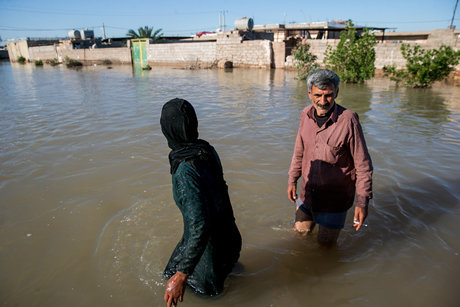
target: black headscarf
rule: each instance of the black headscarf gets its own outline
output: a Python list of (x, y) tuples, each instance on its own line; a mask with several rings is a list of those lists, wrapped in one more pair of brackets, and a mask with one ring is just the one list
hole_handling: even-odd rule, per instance
[(197, 160), (205, 161), (209, 166), (216, 167), (215, 158), (213, 154), (214, 148), (207, 142), (198, 138), (198, 120), (194, 108), (187, 100), (176, 98), (169, 101), (163, 105), (160, 122), (162, 131), (167, 140), (169, 146), (172, 150), (169, 155), (169, 159), (171, 168), (171, 173), (173, 175), (182, 161), (191, 161), (193, 166), (193, 160)]

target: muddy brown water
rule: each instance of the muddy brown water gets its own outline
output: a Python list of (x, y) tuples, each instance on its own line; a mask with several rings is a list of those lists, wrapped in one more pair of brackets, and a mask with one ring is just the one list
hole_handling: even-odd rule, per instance
[(374, 165), (374, 194), (366, 229), (357, 233), (351, 228), (351, 215), (335, 249), (326, 250), (319, 247), (314, 237), (302, 238), (292, 233), (294, 207), (285, 196), (288, 170), (300, 113), (307, 103), (305, 82), (297, 81), (293, 72), (258, 70), (188, 70), (165, 68), (133, 72), (129, 66), (96, 66), (75, 70), (58, 67), (13, 64), (1, 62), (0, 71), (0, 306), (163, 306), (164, 281), (160, 275), (182, 231), (182, 219), (173, 201), (167, 155), (169, 150), (159, 127), (160, 110), (164, 102), (175, 97), (185, 98), (195, 106), (199, 119), (200, 137), (209, 141), (220, 154), (243, 244), (238, 270), (227, 279), (224, 293), (218, 297), (202, 298), (187, 290), (182, 306), (458, 306), (460, 302), (458, 287), (460, 280), (460, 201), (460, 88), (440, 84), (430, 89), (406, 89), (384, 79), (374, 79), (362, 85), (342, 85), (337, 102), (359, 113)]

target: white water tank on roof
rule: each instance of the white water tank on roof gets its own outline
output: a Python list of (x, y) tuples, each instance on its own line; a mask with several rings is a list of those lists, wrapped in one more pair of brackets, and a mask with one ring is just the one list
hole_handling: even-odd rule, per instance
[(68, 32), (68, 37), (71, 39), (79, 39), (81, 38), (80, 31), (76, 30), (73, 29)]
[(251, 31), (254, 25), (254, 23), (252, 18), (248, 18), (244, 17), (242, 18), (236, 19), (234, 23), (235, 29), (235, 30), (244, 31)]
[(87, 28), (80, 30), (81, 39), (84, 40), (94, 39), (94, 31), (92, 30), (88, 30)]

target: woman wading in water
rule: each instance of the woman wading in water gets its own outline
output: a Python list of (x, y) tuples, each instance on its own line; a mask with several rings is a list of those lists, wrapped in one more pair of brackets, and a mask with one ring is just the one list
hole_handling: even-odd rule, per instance
[(183, 216), (184, 232), (182, 237), (173, 252), (164, 272), (164, 276), (169, 279), (167, 283), (164, 299), (169, 306), (183, 300), (186, 283), (197, 293), (210, 296), (219, 294), (223, 289), (224, 280), (231, 271), (238, 259), (241, 248), (241, 237), (236, 225), (226, 183), (223, 177), (223, 171), (218, 154), (208, 142), (198, 139), (198, 121), (193, 106), (185, 100), (176, 98), (167, 102), (163, 107), (160, 120), (162, 131), (168, 141), (168, 145), (172, 150), (169, 155), (172, 179), (173, 195), (175, 201)]

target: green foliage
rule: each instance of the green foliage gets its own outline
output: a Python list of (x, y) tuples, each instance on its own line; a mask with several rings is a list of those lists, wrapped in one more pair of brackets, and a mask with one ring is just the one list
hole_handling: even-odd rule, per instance
[(43, 66), (43, 62), (40, 58), (39, 60), (36, 60), (35, 63), (36, 66)]
[(17, 62), (23, 64), (27, 61), (26, 60), (25, 57), (21, 56), (20, 55), (17, 59)]
[(68, 57), (66, 57), (65, 60), (66, 65), (68, 68), (79, 67), (83, 66), (84, 65), (80, 62), (76, 60), (72, 59), (71, 59)]
[(158, 29), (155, 31), (153, 31), (153, 27), (144, 26), (139, 28), (137, 33), (132, 29), (130, 29), (126, 35), (131, 38), (150, 38), (155, 41), (156, 40), (158, 40), (164, 35), (161, 33), (162, 29)]
[(408, 44), (402, 44), (401, 48), (401, 52), (406, 61), (406, 68), (399, 70), (394, 66), (387, 66), (383, 69), (386, 76), (390, 75), (390, 79), (397, 82), (404, 82), (406, 85), (417, 88), (419, 87), (423, 88), (428, 87), (436, 81), (440, 81), (447, 77), (454, 68), (459, 62), (460, 58), (460, 51), (456, 51), (449, 46), (441, 45), (439, 49), (424, 49), (419, 46), (411, 46)]
[(112, 61), (108, 59), (104, 59), (102, 63), (104, 65), (111, 65), (112, 63)]
[(47, 60), (46, 63), (52, 65), (50, 66), (55, 66), (59, 64), (59, 61), (55, 58), (53, 59)]
[(299, 79), (304, 80), (306, 79), (309, 73), (319, 68), (319, 65), (315, 63), (318, 57), (310, 52), (310, 46), (305, 43), (299, 43), (294, 50), (293, 54), (296, 61), (297, 73)]
[(351, 20), (348, 20), (345, 30), (340, 33), (340, 40), (336, 49), (333, 50), (331, 46), (327, 47), (325, 55), (325, 63), (327, 67), (335, 71), (340, 77), (343, 82), (354, 83), (360, 83), (373, 77), (375, 70), (374, 62), (375, 62), (375, 47), (377, 42), (374, 34), (365, 29), (361, 35), (358, 35)]

